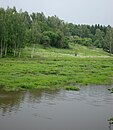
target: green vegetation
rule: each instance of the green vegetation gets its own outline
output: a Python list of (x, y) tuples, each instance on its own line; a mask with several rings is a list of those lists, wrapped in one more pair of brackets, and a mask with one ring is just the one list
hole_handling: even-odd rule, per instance
[(112, 93), (113, 93), (113, 88), (109, 88), (111, 89), (107, 89)]
[[(97, 47), (102, 49), (111, 54), (113, 53), (113, 29), (111, 26), (93, 25), (92, 26), (88, 25), (78, 25), (70, 23), (66, 23), (62, 20), (60, 19), (56, 16), (51, 16), (46, 17), (43, 13), (35, 13), (29, 14), (27, 11), (23, 12), (22, 10), (18, 11), (17, 12), (16, 7), (10, 8), (6, 8), (8, 9), (0, 8), (0, 57), (5, 57), (9, 56), (14, 57), (20, 57), (23, 49), (27, 46), (31, 46), (33, 47), (31, 55), (33, 58), (32, 54), (34, 50), (35, 45), (43, 45), (44, 48), (48, 47), (65, 48), (69, 48), (69, 43), (71, 42), (75, 44), (78, 44), (90, 47), (91, 48)], [(77, 55), (76, 51), (74, 55)]]
[(109, 124), (113, 124), (113, 118), (111, 118), (107, 121), (109, 121)]
[(79, 91), (80, 89), (80, 88), (73, 86), (68, 86), (64, 87), (64, 89), (70, 91), (70, 90), (73, 91)]
[[(30, 58), (30, 54), (32, 50), (32, 49), (27, 47), (23, 50), (22, 55), (22, 57), (18, 58), (1, 58), (0, 61), (0, 88), (7, 90), (15, 90), (26, 89), (39, 88), (56, 89), (63, 88), (66, 86), (75, 86), (79, 84), (83, 85), (92, 84), (112, 84), (113, 82), (113, 58), (108, 56), (106, 52), (104, 52), (101, 50), (97, 49), (93, 49), (93, 50), (89, 48), (75, 44), (70, 44), (70, 49), (64, 49), (48, 48), (44, 49), (43, 46), (41, 46), (35, 47), (33, 55), (34, 58)], [(75, 56), (75, 52), (77, 49), (78, 56)]]

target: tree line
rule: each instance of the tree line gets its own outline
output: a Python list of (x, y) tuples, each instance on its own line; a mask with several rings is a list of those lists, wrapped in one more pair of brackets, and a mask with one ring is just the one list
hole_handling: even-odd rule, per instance
[(69, 43), (72, 42), (83, 45), (88, 46), (95, 46), (101, 48), (102, 48), (110, 53), (113, 53), (113, 29), (111, 26), (93, 25), (92, 26), (88, 25), (78, 25), (70, 23), (67, 23), (60, 19), (56, 16), (50, 16), (46, 17), (43, 13), (35, 13), (29, 14), (27, 11), (23, 12), (22, 10), (18, 11), (17, 11), (15, 7), (11, 8), (7, 7), (7, 9), (1, 8), (0, 9), (0, 56), (3, 57), (9, 55), (18, 56), (22, 55), (21, 54), (22, 49), (26, 46), (32, 46), (35, 44), (41, 44), (45, 47), (49, 47), (50, 46), (60, 48), (69, 48)]

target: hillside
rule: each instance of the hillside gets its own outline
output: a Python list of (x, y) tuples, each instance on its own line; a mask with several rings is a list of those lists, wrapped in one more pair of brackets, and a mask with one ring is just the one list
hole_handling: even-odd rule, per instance
[[(100, 49), (90, 49), (86, 47), (78, 45), (70, 44), (70, 49), (65, 49), (47, 48), (45, 49), (41, 46), (35, 46), (34, 52), (33, 53), (31, 48), (26, 47), (23, 51), (22, 56), (23, 57), (17, 58), (1, 58), (0, 61), (0, 88), (7, 90), (13, 90), (41, 88), (54, 89), (65, 88), (63, 87), (69, 86), (93, 84), (112, 84), (113, 82), (113, 61), (112, 57), (108, 56), (108, 54)], [(34, 58), (30, 58), (31, 54), (31, 51)], [(75, 56), (75, 52), (77, 52), (78, 56)]]
[(38, 45), (40, 44), (34, 46), (34, 48), (30, 47), (26, 47), (22, 52), (22, 58), (23, 56), (26, 57), (31, 57), (31, 52), (34, 58), (43, 57), (47, 57), (49, 58), (52, 57), (50, 58), (55, 57), (79, 57), (77, 58), (82, 57), (109, 57), (109, 53), (108, 53), (104, 51), (103, 50), (103, 49), (93, 47), (93, 48), (85, 46), (84, 46), (77, 44), (70, 43), (69, 45), (69, 49), (64, 49), (49, 47), (45, 48), (41, 45)]

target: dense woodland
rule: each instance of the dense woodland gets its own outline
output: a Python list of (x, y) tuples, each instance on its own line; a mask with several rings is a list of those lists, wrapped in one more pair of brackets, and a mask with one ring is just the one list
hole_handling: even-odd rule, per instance
[(36, 44), (42, 44), (45, 48), (51, 46), (51, 47), (62, 48), (69, 48), (69, 43), (72, 42), (76, 44), (79, 44), (84, 45), (90, 47), (95, 47), (102, 48), (106, 51), (110, 53), (110, 54), (113, 53), (113, 29), (110, 25), (106, 26), (98, 25), (79, 25), (71, 23), (67, 23), (60, 19), (56, 16), (51, 16), (46, 17), (43, 13), (35, 13), (29, 14), (27, 11), (23, 12), (22, 10), (18, 11), (17, 11), (15, 7), (11, 8), (6, 8), (8, 9), (0, 8), (0, 57), (4, 57), (8, 55), (16, 56), (20, 56), (21, 54), (21, 50), (26, 46), (33, 46)]

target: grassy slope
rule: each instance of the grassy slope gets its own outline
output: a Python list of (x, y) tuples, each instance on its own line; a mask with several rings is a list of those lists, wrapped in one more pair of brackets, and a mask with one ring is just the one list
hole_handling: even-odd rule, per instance
[[(47, 48), (45, 49), (41, 46), (36, 47), (35, 50), (34, 57), (36, 57), (36, 58), (41, 56), (48, 57), (52, 56), (53, 57), (62, 57), (66, 56), (71, 57), (69, 56), (75, 57), (75, 53), (77, 53), (77, 56), (81, 57), (84, 56), (88, 57), (89, 55), (90, 57), (97, 56), (95, 57), (102, 56), (109, 56), (108, 53), (105, 52), (101, 49), (96, 48), (92, 49), (88, 48), (87, 47), (76, 44), (70, 44), (70, 49), (63, 49), (51, 48)], [(30, 58), (30, 53), (32, 50), (32, 48), (25, 48), (24, 52), (23, 53), (24, 57), (25, 55), (28, 56), (28, 54)]]
[[(28, 56), (30, 57), (31, 48), (25, 48), (23, 52), (23, 58), (8, 58), (0, 59), (0, 87), (4, 89), (15, 90), (27, 88), (51, 88), (49, 89), (59, 88), (67, 86), (72, 86), (76, 84), (112, 84), (113, 82), (113, 61), (112, 57), (109, 57), (107, 53), (99, 49), (89, 49), (86, 47), (82, 47), (84, 46), (70, 44), (70, 49), (62, 49), (50, 48), (44, 49), (40, 46), (35, 48), (34, 57), (33, 59), (25, 57)], [(78, 56), (75, 56), (76, 51), (78, 54)]]

